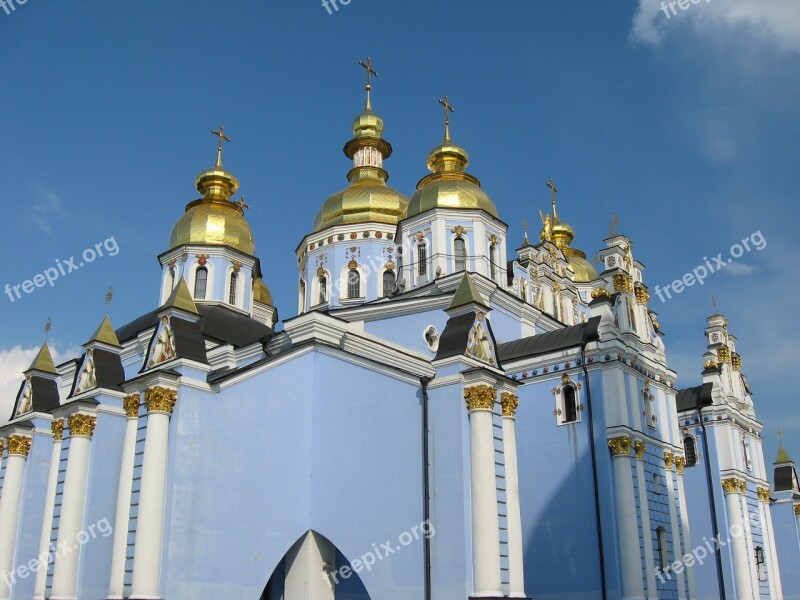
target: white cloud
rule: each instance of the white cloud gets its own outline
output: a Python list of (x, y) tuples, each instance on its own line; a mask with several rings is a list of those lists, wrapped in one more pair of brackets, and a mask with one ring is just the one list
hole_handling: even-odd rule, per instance
[(31, 220), (36, 229), (48, 235), (53, 234), (52, 220), (63, 213), (63, 205), (59, 196), (54, 192), (39, 184), (34, 184), (29, 212)]
[(757, 269), (752, 266), (737, 262), (733, 262), (726, 265), (727, 266), (721, 271), (729, 275), (737, 276), (750, 275), (757, 273)]
[[(737, 36), (744, 34), (763, 43), (775, 45), (782, 51), (800, 52), (800, 3), (796, 0), (698, 0), (680, 0), (686, 9), (681, 9), (678, 3), (672, 0), (639, 0), (639, 5), (633, 17), (631, 36), (634, 41), (657, 46), (670, 34), (683, 27), (689, 28), (694, 35), (706, 37)], [(675, 12), (669, 8), (670, 3)]]
[[(30, 367), (39, 350), (39, 347), (24, 348), (20, 346), (16, 346), (10, 349), (0, 350), (0, 425), (7, 423), (11, 414), (16, 397), (23, 379), (23, 371)], [(82, 352), (82, 348), (69, 348), (61, 352), (51, 343), (51, 349), (55, 364), (62, 363), (69, 359), (77, 356)]]

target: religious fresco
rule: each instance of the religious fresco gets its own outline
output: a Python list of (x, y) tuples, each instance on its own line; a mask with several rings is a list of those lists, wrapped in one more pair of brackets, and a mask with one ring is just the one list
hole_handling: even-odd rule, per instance
[(467, 343), (466, 354), (471, 357), (476, 358), (493, 366), (497, 366), (497, 362), (494, 343), (489, 331), (488, 321), (485, 320), (485, 314), (481, 311), (476, 312), (476, 318), (470, 330)]
[(151, 350), (148, 356), (146, 364), (147, 368), (152, 368), (176, 357), (175, 339), (169, 316), (164, 315), (161, 319), (160, 323), (151, 346)]
[(97, 386), (93, 349), (88, 349), (80, 369), (76, 376), (76, 381), (74, 390), (74, 394), (78, 394), (92, 389)]
[(17, 410), (14, 417), (18, 417), (24, 415), (33, 411), (33, 393), (32, 380), (31, 376), (27, 376), (18, 399)]

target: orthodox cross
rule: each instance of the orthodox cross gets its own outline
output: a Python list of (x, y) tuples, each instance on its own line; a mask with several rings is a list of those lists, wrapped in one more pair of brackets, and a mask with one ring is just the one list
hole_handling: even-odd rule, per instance
[(712, 314), (717, 314), (717, 301), (715, 295), (712, 295), (711, 302), (712, 300), (712, 305), (714, 313)]
[(245, 209), (249, 209), (250, 207), (249, 205), (245, 203), (245, 197), (243, 194), (238, 201), (234, 201), (234, 204), (238, 205), (240, 208)]
[(46, 344), (49, 338), (49, 331), (51, 330), (52, 324), (51, 319), (49, 316), (44, 328), (46, 340), (45, 338)]
[(221, 169), (222, 163), (222, 156), (223, 142), (230, 142), (232, 141), (229, 137), (224, 134), (224, 126), (220, 125), (219, 130), (212, 130), (212, 134), (219, 138), (217, 160), (216, 167)]
[(450, 122), (449, 118), (451, 112), (452, 114), (455, 110), (453, 106), (449, 104), (449, 100), (447, 95), (445, 95), (444, 98), (437, 101), (444, 107), (445, 115), (445, 140), (450, 140), (450, 132), (449, 128)]
[(109, 306), (111, 301), (113, 297), (113, 288), (111, 287), (110, 286), (105, 296), (106, 312), (107, 316), (109, 313)]
[(781, 428), (779, 427), (778, 426), (777, 433), (779, 440), (779, 445), (782, 445), (782, 441), (783, 433)]
[(527, 219), (523, 219), (522, 222), (523, 227), (524, 231), (524, 238), (525, 242), (528, 242), (528, 224)]
[(555, 186), (553, 179), (552, 178), (547, 182), (547, 186), (551, 191), (551, 201), (553, 209), (553, 214), (554, 218), (557, 218), (556, 207), (556, 194), (558, 190)]
[(612, 213), (611, 221), (609, 227), (609, 232), (612, 237), (617, 235), (617, 229), (616, 229), (620, 222), (616, 212)]
[(366, 88), (367, 95), (366, 110), (371, 110), (371, 76), (379, 77), (378, 73), (372, 68), (371, 57), (368, 56), (365, 62), (361, 60), (358, 61), (358, 64), (364, 68), (366, 72), (366, 78), (367, 80), (365, 90)]

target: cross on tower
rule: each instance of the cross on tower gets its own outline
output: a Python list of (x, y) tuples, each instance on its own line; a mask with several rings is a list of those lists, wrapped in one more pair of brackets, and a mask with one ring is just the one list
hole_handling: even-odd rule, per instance
[(553, 211), (553, 216), (557, 218), (556, 207), (556, 194), (558, 191), (554, 183), (554, 181), (552, 178), (547, 182), (547, 186), (551, 191), (551, 200)]
[(612, 215), (611, 220), (609, 227), (609, 232), (612, 237), (617, 236), (617, 229), (616, 229), (620, 222), (617, 213), (613, 211)]
[(49, 316), (44, 328), (46, 338), (45, 341), (47, 342), (49, 338), (49, 333), (51, 329), (52, 325), (52, 322), (50, 317)]
[(449, 100), (446, 94), (443, 99), (439, 99), (438, 102), (444, 107), (445, 115), (445, 140), (450, 140), (450, 132), (449, 128), (450, 122), (449, 118), (451, 112), (452, 114), (455, 110), (453, 106), (449, 104)]
[(224, 126), (220, 125), (219, 130), (212, 130), (212, 134), (219, 138), (217, 159), (216, 166), (217, 168), (221, 168), (222, 164), (222, 156), (223, 142), (230, 142), (232, 141), (229, 137), (224, 134)]
[(364, 68), (366, 72), (366, 79), (367, 79), (365, 88), (367, 93), (366, 110), (371, 110), (371, 77), (373, 76), (377, 77), (380, 75), (372, 68), (371, 57), (368, 56), (365, 62), (361, 60), (358, 61), (358, 64)]
[(712, 301), (713, 310), (715, 315), (717, 314), (717, 301), (715, 295), (712, 295), (711, 301)]
[(106, 312), (107, 316), (109, 313), (109, 309), (110, 303), (113, 297), (113, 288), (111, 287), (110, 286), (105, 296)]

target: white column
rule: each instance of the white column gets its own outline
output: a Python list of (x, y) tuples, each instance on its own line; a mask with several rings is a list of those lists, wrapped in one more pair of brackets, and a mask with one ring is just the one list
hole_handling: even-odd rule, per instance
[(5, 473), (2, 494), (0, 498), (0, 600), (8, 600), (11, 595), (11, 584), (13, 580), (13, 572), (17, 533), (21, 501), (25, 462), (31, 447), (32, 438), (27, 436), (13, 435), (8, 437), (8, 456), (6, 460)]
[(612, 459), (614, 475), (615, 495), (615, 508), (617, 517), (618, 533), (618, 540), (620, 548), (620, 563), (622, 578), (622, 600), (644, 600), (644, 591), (641, 565), (640, 544), (640, 536), (636, 511), (631, 462), (631, 440), (627, 435), (608, 439), (608, 444), (612, 451)]
[(177, 392), (160, 387), (155, 387), (145, 391), (148, 416), (142, 470), (134, 554), (131, 600), (159, 600), (164, 521), (166, 481), (168, 461), (168, 441), (170, 416), (177, 397)]
[(284, 590), (284, 600), (334, 600), (336, 583), (353, 576), (353, 572), (349, 569), (338, 569), (335, 564), (336, 548), (326, 540), (313, 532), (309, 532), (304, 538), (296, 543), (287, 554)]
[[(664, 457), (666, 465), (665, 479), (667, 486), (667, 495), (670, 514), (670, 520), (673, 525), (671, 528), (674, 552), (673, 561), (679, 561), (690, 549), (681, 545), (680, 532), (680, 525), (677, 514), (675, 493), (674, 490), (675, 485), (672, 466), (676, 457), (669, 452), (665, 452)], [(687, 596), (686, 584), (684, 576), (682, 572), (676, 579), (678, 590), (678, 596), (680, 600), (686, 600)]]
[[(681, 505), (681, 519), (680, 526), (683, 531), (685, 543), (685, 550), (688, 551), (693, 548), (691, 535), (690, 520), (688, 514), (688, 507), (685, 494), (683, 473), (686, 462), (685, 457), (677, 457), (676, 461), (678, 478), (677, 476), (680, 507)], [(687, 567), (688, 591), (688, 598), (697, 598), (695, 578), (694, 571), (694, 567)]]
[[(641, 515), (642, 521), (648, 528), (650, 523), (649, 504), (646, 491), (646, 476), (644, 466), (644, 461), (646, 450), (646, 443), (642, 440), (635, 440), (634, 445), (636, 460), (636, 474), (639, 484)], [(648, 591), (647, 598), (657, 600), (657, 589), (655, 565), (653, 544), (646, 541), (643, 545), (645, 558), (647, 583)]]
[(466, 388), (464, 394), (469, 409), (470, 437), (473, 572), (473, 597), (499, 597), (503, 595), (501, 589), (499, 524), (492, 416), (492, 411), (496, 398), (496, 389), (486, 385), (479, 385)]
[(519, 402), (518, 397), (512, 393), (504, 392), (501, 396), (501, 401), (503, 413), (503, 431), (506, 483), (507, 505), (509, 568), (509, 597), (526, 597), (524, 586), (523, 544), (519, 491), (519, 482), (515, 425), (515, 412)]
[(127, 419), (122, 452), (122, 456), (119, 479), (110, 574), (110, 582), (108, 599), (122, 599), (124, 591), (124, 580), (129, 522), (130, 503), (132, 490), (132, 480), (134, 467), (140, 397), (138, 393), (126, 397), (123, 404)]
[(64, 423), (64, 419), (57, 419), (51, 425), (53, 436), (53, 442), (43, 518), (38, 557), (42, 564), (36, 575), (34, 593), (34, 600), (45, 600), (46, 586), (54, 510)]
[(725, 492), (726, 505), (728, 521), (728, 533), (731, 539), (730, 545), (732, 550), (734, 578), (736, 589), (736, 600), (752, 600), (753, 596), (744, 525), (742, 520), (740, 494), (741, 487), (739, 479), (732, 478), (721, 481)]
[(96, 423), (96, 417), (84, 414), (72, 414), (67, 421), (70, 431), (70, 443), (64, 485), (57, 541), (57, 546), (61, 548), (74, 548), (73, 551), (57, 553), (53, 574), (51, 600), (77, 600), (77, 583), (81, 549), (76, 540), (83, 527), (86, 498), (91, 437)]

